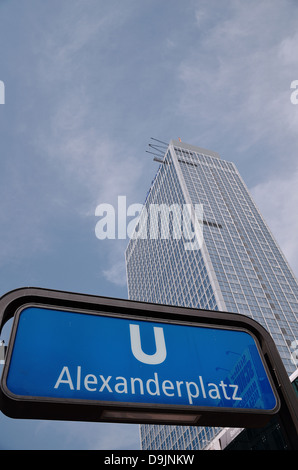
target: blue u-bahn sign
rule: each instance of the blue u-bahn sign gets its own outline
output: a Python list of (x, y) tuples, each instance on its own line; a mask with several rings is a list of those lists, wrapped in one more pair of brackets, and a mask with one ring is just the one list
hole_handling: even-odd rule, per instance
[(17, 396), (31, 396), (116, 402), (194, 406), (262, 410), (272, 411), (277, 407), (277, 401), (254, 338), (246, 331), (153, 322), (98, 315), (84, 314), (68, 311), (37, 307), (26, 307), (20, 312), (13, 351), (6, 380), (7, 389)]
[(125, 301), (31, 289), (31, 293), (24, 289), (10, 294), (10, 298), (4, 297), (0, 304), (6, 316), (14, 316), (14, 322), (1, 384), (1, 408), (8, 416), (56, 419), (133, 422), (151, 422), (240, 426), (262, 424), (278, 411), (280, 403), (260, 345), (260, 326), (242, 316), (215, 312), (197, 311)]

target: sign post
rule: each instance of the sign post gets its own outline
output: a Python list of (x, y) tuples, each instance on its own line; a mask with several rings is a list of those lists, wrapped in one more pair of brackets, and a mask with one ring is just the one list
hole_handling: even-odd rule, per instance
[(26, 288), (7, 293), (0, 301), (1, 327), (10, 317), (14, 318), (1, 384), (0, 407), (7, 416), (25, 418), (98, 421), (244, 427), (261, 427), (288, 402), (290, 415), (294, 416), (290, 383), (271, 337), (258, 323), (242, 315), (198, 310), (76, 294), (33, 288)]

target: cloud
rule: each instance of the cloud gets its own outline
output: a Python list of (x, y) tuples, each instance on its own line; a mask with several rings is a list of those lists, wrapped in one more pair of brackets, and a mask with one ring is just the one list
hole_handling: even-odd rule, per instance
[(245, 149), (264, 138), (271, 139), (272, 144), (289, 133), (293, 139), (298, 117), (293, 124), (293, 109), (289, 107), (290, 99), (289, 87), (298, 69), (294, 59), (298, 44), (298, 36), (296, 30), (298, 15), (297, 9), (292, 8), (292, 2), (286, 2), (288, 8), (281, 9), (279, 4), (266, 1), (253, 1), (249, 5), (236, 1), (229, 1), (220, 7), (219, 2), (214, 2), (215, 14), (213, 19), (209, 1), (201, 4), (196, 10), (196, 18), (200, 18), (197, 26), (200, 31), (202, 21), (204, 25), (204, 34), (199, 34), (192, 48), (178, 67), (178, 74), (181, 84), (179, 108), (183, 115), (192, 116), (200, 125), (199, 132), (214, 136), (215, 131), (223, 136), (234, 134), (236, 144)]
[[(77, 189), (76, 203), (80, 199), (96, 202), (111, 202), (119, 193), (130, 194), (142, 170), (141, 163), (134, 157), (126, 144), (112, 140), (109, 136), (101, 135), (100, 131), (93, 128), (86, 128), (83, 124), (69, 123), (68, 115), (71, 115), (72, 100), (58, 105), (56, 113), (53, 117), (50, 132), (51, 138), (39, 135), (40, 144), (45, 152), (50, 163), (58, 168), (66, 186), (72, 186)], [(78, 116), (74, 119), (79, 121)]]
[(83, 5), (80, 0), (66, 0), (59, 8), (54, 17), (50, 16), (51, 28), (46, 28), (40, 43), (35, 46), (36, 53), (40, 58), (38, 70), (41, 78), (42, 85), (46, 87), (54, 82), (73, 81), (81, 84), (90, 72), (88, 62), (93, 58), (96, 66), (101, 60), (103, 55), (105, 56), (113, 50), (114, 43), (113, 39), (118, 29), (128, 20), (135, 0), (129, 0), (124, 6), (122, 2), (115, 0), (113, 7), (101, 1), (91, 0)]
[(95, 437), (93, 445), (90, 450), (132, 450), (140, 450), (139, 429), (139, 425), (127, 424), (117, 424), (119, 425), (104, 423), (100, 437)]
[(298, 275), (298, 257), (297, 244), (298, 222), (298, 215), (297, 211), (298, 203), (298, 166), (289, 179), (276, 177), (273, 179), (257, 185), (251, 189), (251, 193), (265, 220), (280, 246), (296, 276)]
[[(133, 118), (133, 127), (129, 136), (125, 135), (126, 122), (131, 119), (128, 95), (131, 86), (129, 81), (125, 81), (126, 75), (131, 69), (126, 62), (119, 54), (123, 29), (134, 13), (135, 0), (124, 3), (116, 1), (113, 6), (91, 0), (83, 7), (82, 1), (66, 2), (52, 20), (52, 27), (46, 29), (39, 44), (34, 47), (37, 57), (37, 97), (41, 97), (43, 105), (47, 110), (43, 120), (37, 121), (32, 142), (35, 151), (54, 177), (51, 183), (51, 201), (58, 208), (63, 208), (65, 212), (76, 213), (81, 219), (94, 217), (94, 228), (96, 223), (94, 212), (97, 205), (101, 203), (117, 204), (117, 195), (126, 195), (129, 200), (135, 201), (137, 188), (145, 170), (144, 165), (132, 143), (135, 139), (132, 134), (138, 133), (138, 126)], [(114, 250), (110, 253), (110, 244), (98, 241), (98, 254), (103, 277), (116, 286), (126, 285), (124, 254), (124, 246), (115, 240), (117, 258)], [(50, 239), (52, 231), (42, 234), (45, 244)], [(120, 255), (120, 244), (123, 251)]]
[(298, 31), (291, 36), (284, 38), (280, 44), (279, 49), (279, 55), (284, 64), (289, 65), (295, 65), (295, 67), (297, 63), (296, 58), (297, 51), (298, 37)]
[[(42, 151), (47, 164), (59, 172), (59, 178), (64, 183), (57, 187), (55, 197), (58, 205), (62, 205), (65, 211), (74, 212), (83, 219), (94, 217), (94, 229), (96, 224), (95, 209), (98, 204), (104, 203), (113, 204), (116, 209), (118, 195), (126, 195), (129, 200), (134, 200), (136, 189), (144, 169), (141, 159), (136, 158), (135, 151), (123, 140), (114, 140), (99, 129), (86, 125), (88, 114), (93, 112), (87, 100), (83, 100), (79, 95), (70, 95), (56, 105), (55, 111), (52, 115), (50, 125), (46, 133), (41, 129), (38, 138), (38, 146)], [(119, 241), (115, 239), (112, 250), (110, 240), (96, 240), (102, 274), (106, 280), (115, 285), (122, 287), (126, 285), (126, 278), (124, 254), (125, 246)]]
[[(110, 249), (109, 254), (109, 259), (108, 261), (109, 265), (108, 269), (104, 269), (103, 272), (104, 277), (110, 282), (116, 285), (122, 287), (127, 285), (126, 276), (126, 270), (124, 252), (128, 242), (128, 240), (122, 241), (118, 240), (108, 242), (113, 244), (113, 249)], [(99, 241), (99, 243), (104, 243), (103, 241)]]
[[(113, 203), (119, 193), (133, 196), (135, 188), (144, 171), (144, 165), (132, 143), (133, 135), (139, 131), (134, 119), (129, 135), (125, 135), (126, 123), (130, 118), (130, 103), (126, 95), (132, 91), (130, 81), (125, 79), (129, 71), (129, 79), (135, 76), (137, 71), (132, 73), (129, 63), (121, 56), (121, 47), (122, 33), (126, 32), (129, 24), (135, 13), (137, 1), (131, 0), (125, 3), (115, 0), (112, 5), (92, 0), (85, 4), (80, 1), (67, 1), (53, 20), (52, 28), (47, 28), (40, 45), (36, 46), (38, 57), (38, 74), (37, 81), (45, 96), (49, 93), (46, 121), (36, 127), (34, 144), (49, 166), (57, 168), (64, 183), (60, 196), (64, 201), (71, 196), (75, 199), (67, 202), (74, 204), (90, 204), (85, 213), (94, 213), (95, 205), (101, 203)], [(142, 126), (141, 120), (138, 124)]]
[(0, 427), (0, 449), (33, 450), (120, 450), (125, 449), (138, 450), (140, 447), (139, 434), (139, 426), (130, 424), (118, 424), (106, 423), (54, 421), (30, 420), (12, 420), (1, 414), (2, 427)]

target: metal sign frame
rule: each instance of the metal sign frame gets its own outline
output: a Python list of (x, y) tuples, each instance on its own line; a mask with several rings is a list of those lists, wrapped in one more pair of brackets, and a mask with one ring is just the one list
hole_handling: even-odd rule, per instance
[[(38, 288), (21, 288), (5, 294), (0, 300), (0, 333), (3, 326), (10, 318), (15, 317), (11, 333), (0, 389), (0, 408), (6, 415), (16, 418), (85, 421), (191, 425), (208, 426), (250, 427), (263, 426), (275, 413), (280, 412), (297, 433), (297, 401), (289, 379), (274, 343), (268, 332), (258, 323), (244, 315), (169, 306), (65, 292)], [(221, 328), (232, 330), (245, 330), (255, 338), (260, 350), (260, 354), (277, 400), (277, 406), (272, 410), (249, 410), (241, 409), (192, 406), (146, 404), (142, 403), (112, 402), (91, 400), (20, 396), (14, 394), (8, 389), (6, 381), (13, 349), (20, 311), (29, 306), (68, 310), (72, 312), (111, 316), (120, 318), (152, 321)]]

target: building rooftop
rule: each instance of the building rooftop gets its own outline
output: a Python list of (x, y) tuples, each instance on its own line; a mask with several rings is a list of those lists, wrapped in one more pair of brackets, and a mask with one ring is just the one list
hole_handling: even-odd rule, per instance
[(169, 144), (175, 146), (173, 147), (178, 147), (195, 152), (196, 153), (200, 153), (209, 156), (214, 157), (220, 159), (220, 155), (216, 152), (206, 149), (192, 145), (178, 141), (174, 140), (171, 140)]

